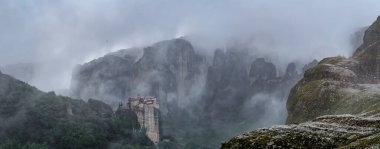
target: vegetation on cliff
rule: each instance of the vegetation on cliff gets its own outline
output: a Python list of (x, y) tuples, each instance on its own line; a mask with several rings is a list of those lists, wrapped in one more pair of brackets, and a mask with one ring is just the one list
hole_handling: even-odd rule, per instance
[(271, 128), (261, 129), (232, 138), (231, 140), (223, 144), (222, 149), (271, 148), (349, 148), (361, 148), (374, 147), (380, 143), (380, 137), (379, 133), (380, 129), (380, 119), (379, 115), (362, 115), (358, 116), (350, 115), (328, 115), (326, 116), (319, 117), (311, 121), (303, 123), (297, 125), (279, 126)]
[(93, 149), (98, 148), (152, 148), (153, 144), (145, 134), (145, 132), (139, 130), (140, 127), (137, 121), (136, 115), (128, 111), (119, 109), (115, 112), (112, 111), (111, 107), (104, 103), (96, 100), (91, 99), (87, 102), (57, 95), (53, 92), (47, 93), (42, 92), (37, 89), (6, 75), (0, 74), (0, 149), (13, 148), (23, 148), (27, 149), (34, 148), (54, 148), (58, 149), (62, 148), (82, 149), (89, 148)]
[(287, 123), (298, 123), (307, 121), (322, 115), (341, 114), (359, 114), (375, 110), (380, 109), (380, 100), (379, 96), (380, 90), (380, 85), (378, 85), (380, 74), (379, 60), (375, 60), (380, 56), (380, 47), (374, 47), (380, 40), (378, 37), (380, 33), (376, 31), (380, 29), (380, 16), (378, 19), (365, 33), (363, 45), (358, 48), (357, 52), (351, 58), (337, 57), (327, 58), (323, 60), (316, 66), (306, 71), (304, 78), (295, 85), (290, 93), (287, 105), (289, 115), (288, 116)]
[(380, 143), (380, 120), (379, 116), (380, 112), (380, 72), (380, 16), (365, 32), (363, 44), (357, 50), (352, 57), (346, 58), (341, 56), (324, 59), (316, 66), (306, 71), (303, 79), (298, 82), (291, 90), (287, 103), (288, 114), (287, 123), (290, 125), (257, 130), (249, 133), (238, 136), (223, 144), (223, 148), (311, 148), (356, 148), (379, 147)]

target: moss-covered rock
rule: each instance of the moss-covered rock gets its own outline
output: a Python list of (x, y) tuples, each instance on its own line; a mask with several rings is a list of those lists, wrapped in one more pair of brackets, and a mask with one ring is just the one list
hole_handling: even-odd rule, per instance
[[(316, 66), (306, 71), (303, 79), (298, 82), (292, 89), (287, 102), (288, 114), (287, 123), (298, 123), (313, 119), (318, 116), (329, 114), (344, 114), (346, 113), (355, 114), (359, 113), (351, 110), (352, 106), (359, 102), (355, 99), (359, 96), (353, 96), (350, 91), (365, 94), (367, 90), (365, 86), (359, 87), (356, 83), (361, 81), (360, 78), (361, 71), (357, 68), (358, 62), (357, 60), (351, 58), (337, 57), (327, 58), (323, 60)], [(368, 96), (375, 96), (376, 95), (368, 94)], [(363, 102), (366, 103), (373, 103), (371, 102)], [(363, 100), (359, 103), (362, 104)], [(368, 98), (370, 101), (372, 98)]]
[(380, 104), (380, 85), (378, 84), (380, 77), (380, 31), (380, 16), (368, 29), (365, 35), (363, 44), (355, 53), (353, 57), (347, 58), (341, 56), (324, 59), (316, 66), (306, 71), (303, 79), (296, 84), (291, 91), (287, 102), (288, 114), (287, 123), (298, 123), (307, 121), (319, 116), (330, 114), (359, 114), (373, 110), (380, 109), (379, 102)]
[(329, 115), (327, 116), (319, 117), (311, 121), (296, 125), (278, 126), (271, 128), (259, 129), (252, 132), (235, 137), (229, 141), (222, 144), (222, 149), (228, 149), (273, 148), (341, 148), (363, 148), (372, 146), (376, 144), (380, 144), (380, 118), (376, 115), (369, 116), (367, 115), (356, 116), (352, 115)]
[(316, 66), (307, 70), (304, 75), (304, 78), (297, 83), (292, 89), (287, 102), (288, 116), (287, 120), (288, 126), (280, 126), (272, 128), (260, 129), (234, 138), (223, 144), (223, 148), (319, 148), (358, 148), (379, 147), (380, 141), (380, 55), (380, 17), (368, 29), (365, 34), (363, 45), (359, 47), (352, 57), (346, 58), (341, 56), (324, 59)]

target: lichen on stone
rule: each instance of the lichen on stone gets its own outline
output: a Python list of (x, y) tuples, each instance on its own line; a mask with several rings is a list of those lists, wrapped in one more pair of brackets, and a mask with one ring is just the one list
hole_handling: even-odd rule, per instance
[(270, 128), (259, 129), (233, 138), (229, 141), (222, 144), (222, 149), (232, 149), (255, 148), (330, 148), (349, 147), (347, 148), (356, 147), (366, 147), (380, 143), (379, 135), (380, 127), (380, 117), (360, 116), (346, 114), (344, 115), (330, 115), (319, 117), (311, 121), (310, 121), (296, 125), (295, 124), (284, 126), (278, 126)]

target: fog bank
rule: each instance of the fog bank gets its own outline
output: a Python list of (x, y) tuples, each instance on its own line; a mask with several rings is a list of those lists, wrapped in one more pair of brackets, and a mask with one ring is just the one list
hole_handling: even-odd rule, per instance
[(236, 42), (249, 46), (255, 55), (270, 57), (280, 64), (293, 61), (309, 61), (315, 58), (320, 59), (328, 56), (339, 55), (347, 56), (351, 54), (350, 35), (362, 27), (369, 25), (380, 13), (380, 2), (376, 0), (359, 1), (355, 0), (321, 0), (315, 1), (293, 0), (241, 0), (237, 1), (225, 0), (213, 0), (209, 1), (193, 0), (161, 0), (157, 1), (147, 0), (115, 0), (111, 1), (93, 0), (76, 1), (72, 0), (59, 0), (55, 1), (43, 0), (32, 1), (26, 0), (17, 1), (5, 0), (0, 2), (0, 65), (31, 62), (40, 64), (35, 77), (30, 83), (45, 91), (69, 88), (72, 70), (76, 64), (84, 63), (112, 51), (124, 48), (144, 46), (162, 40), (185, 36), (206, 53), (211, 53), (217, 47), (223, 47)]

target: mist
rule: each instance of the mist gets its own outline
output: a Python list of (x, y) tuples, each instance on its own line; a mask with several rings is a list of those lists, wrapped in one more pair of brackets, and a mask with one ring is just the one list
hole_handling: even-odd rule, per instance
[(358, 1), (354, 0), (346, 0), (330, 1), (326, 0), (312, 1), (292, 0), (284, 1), (276, 0), (232, 1), (228, 0), (196, 1), (186, 1), (164, 0), (160, 1), (142, 0), (118, 0), (110, 1), (92, 0), (78, 2), (73, 0), (51, 1), (45, 0), (31, 1), (27, 0), (19, 1), (9, 1), (0, 1), (0, 33), (0, 52), (0, 65), (29, 62), (41, 64), (34, 78), (30, 83), (45, 91), (69, 88), (72, 70), (76, 65), (86, 62), (110, 52), (126, 48), (144, 46), (162, 40), (185, 36), (194, 44), (202, 48), (204, 53), (212, 53), (215, 48), (225, 46), (234, 41), (244, 42), (255, 47), (255, 54), (259, 56), (268, 56), (277, 60), (279, 64), (296, 60), (305, 61), (315, 58), (320, 59), (324, 57), (338, 55), (348, 56), (352, 52), (349, 37), (356, 30), (369, 24), (380, 14), (380, 5), (377, 0)]

